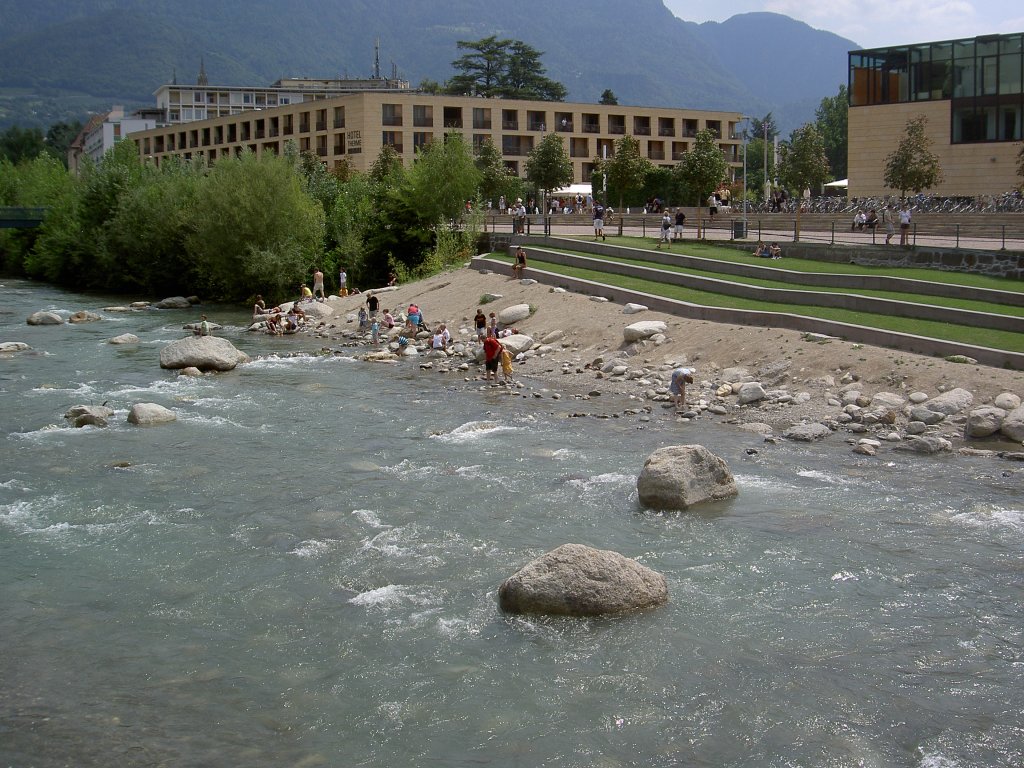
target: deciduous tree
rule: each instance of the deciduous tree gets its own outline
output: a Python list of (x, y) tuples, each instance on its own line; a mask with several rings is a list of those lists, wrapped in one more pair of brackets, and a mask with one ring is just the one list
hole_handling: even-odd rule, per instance
[(598, 161), (597, 165), (607, 179), (610, 195), (617, 196), (619, 211), (623, 211), (623, 203), (627, 194), (640, 191), (643, 187), (648, 175), (654, 167), (652, 163), (641, 155), (639, 142), (633, 136), (627, 135), (616, 141), (613, 158)]
[(847, 85), (841, 85), (836, 96), (823, 98), (815, 112), (815, 127), (823, 139), (825, 151), (833, 176), (838, 179), (848, 178), (848, 113), (849, 107)]
[(526, 162), (526, 178), (547, 196), (553, 190), (569, 185), (573, 180), (573, 170), (572, 163), (567, 153), (561, 135), (554, 133), (546, 135), (530, 153)]
[(928, 118), (923, 115), (908, 119), (904, 133), (897, 147), (886, 159), (883, 179), (886, 186), (891, 189), (900, 191), (901, 196), (905, 196), (908, 189), (917, 193), (937, 185), (944, 179), (939, 158), (931, 149), (933, 142), (926, 132)]
[[(779, 177), (783, 185), (794, 191), (799, 199), (804, 189), (818, 187), (829, 179), (829, 166), (824, 147), (824, 141), (813, 124), (806, 124), (794, 131), (789, 142), (780, 147)], [(795, 239), (799, 239), (800, 215), (800, 205), (797, 209), (795, 229)]]
[(709, 130), (705, 129), (697, 132), (693, 146), (683, 157), (673, 170), (675, 175), (683, 184), (690, 198), (699, 205), (716, 190), (725, 179), (728, 168), (728, 164), (714, 134)]

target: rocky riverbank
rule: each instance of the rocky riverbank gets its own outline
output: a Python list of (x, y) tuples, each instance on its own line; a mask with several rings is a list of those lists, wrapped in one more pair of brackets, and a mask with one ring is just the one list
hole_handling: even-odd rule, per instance
[[(507, 389), (512, 395), (580, 401), (573, 415), (605, 417), (628, 415), (644, 420), (672, 420), (683, 426), (714, 420), (759, 434), (770, 440), (846, 439), (858, 453), (870, 455), (892, 449), (929, 453), (961, 451), (1024, 459), (1024, 410), (1019, 406), (1024, 389), (1024, 373), (990, 368), (959, 359), (943, 360), (778, 329), (752, 328), (687, 319), (563, 291), (532, 281), (464, 268), (411, 284), (375, 291), (382, 305), (399, 314), (413, 301), (420, 306), (429, 327), (445, 321), (454, 339), (448, 352), (429, 351), (425, 333), (403, 351), (391, 339), (364, 354), (371, 361), (398, 361), (419, 365), (426, 375), (458, 377), (469, 385), (482, 386), (473, 318), (479, 306), (486, 313), (511, 314), (517, 334), (504, 340), (517, 354), (515, 384)], [(351, 354), (353, 347), (369, 346), (369, 335), (358, 331), (357, 310), (366, 303), (366, 293), (331, 300), (320, 307), (308, 330), (325, 341), (325, 349)], [(696, 383), (688, 387), (686, 407), (677, 413), (667, 391), (671, 370), (681, 364), (696, 368)]]

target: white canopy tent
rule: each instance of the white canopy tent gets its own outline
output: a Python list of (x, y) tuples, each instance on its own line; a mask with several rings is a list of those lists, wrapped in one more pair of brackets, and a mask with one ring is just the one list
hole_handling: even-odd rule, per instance
[(828, 183), (827, 182), (824, 186), (828, 188), (848, 188), (849, 184), (849, 179), (843, 179)]
[(585, 196), (592, 194), (592, 184), (588, 183), (582, 183), (578, 184), (572, 184), (569, 186), (551, 192), (551, 196), (574, 196), (577, 194), (581, 194)]

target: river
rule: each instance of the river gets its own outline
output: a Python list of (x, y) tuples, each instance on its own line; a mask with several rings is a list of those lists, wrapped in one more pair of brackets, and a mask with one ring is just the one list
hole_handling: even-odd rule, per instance
[[(0, 761), (9, 766), (724, 766), (1018, 766), (1024, 763), (1024, 496), (1015, 466), (985, 458), (856, 457), (844, 443), (766, 445), (754, 436), (717, 424), (566, 417), (580, 405), (569, 399), (513, 398), (409, 364), (388, 366), (313, 354), (323, 342), (309, 337), (259, 338), (243, 332), (244, 316), (230, 309), (204, 308), (226, 336), (257, 360), (226, 374), (187, 379), (159, 369), (158, 351), (198, 315), (192, 311), (105, 313), (102, 323), (29, 328), (24, 320), (32, 311), (95, 309), (124, 299), (81, 295), (18, 280), (3, 280), (0, 340), (28, 342), (33, 350), (0, 358)], [(616, 550), (666, 575), (671, 602), (637, 615), (587, 620), (505, 616), (496, 608), (497, 585), (532, 558), (569, 541)], [(639, 507), (635, 482), (646, 455), (662, 445), (698, 442), (724, 458), (738, 479), (739, 498), (686, 514), (659, 515)], [(118, 411), (108, 428), (69, 428), (61, 416), (72, 404), (105, 402)], [(127, 409), (135, 402), (157, 402), (175, 410), (178, 422), (148, 429), (126, 424)], [(116, 347), (106, 340), (125, 331), (141, 337), (138, 346)]]

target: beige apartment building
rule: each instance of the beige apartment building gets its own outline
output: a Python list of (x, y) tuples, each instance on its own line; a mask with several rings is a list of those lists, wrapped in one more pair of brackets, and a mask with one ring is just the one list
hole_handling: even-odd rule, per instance
[(927, 133), (943, 168), (944, 182), (927, 192), (944, 196), (999, 195), (1020, 186), (1022, 180), (1017, 173), (1017, 156), (1020, 150), (1024, 123), (1024, 34), (1009, 34), (850, 52), (849, 57), (848, 194), (857, 197), (894, 194), (883, 182), (886, 158), (898, 146), (908, 120), (922, 114), (928, 118)]
[(347, 162), (355, 170), (368, 171), (385, 145), (393, 147), (408, 165), (413, 161), (416, 151), (454, 131), (462, 134), (475, 147), (489, 138), (500, 151), (508, 168), (523, 177), (528, 154), (548, 132), (561, 136), (573, 165), (575, 182), (590, 182), (596, 157), (613, 157), (615, 141), (628, 133), (639, 141), (641, 154), (659, 166), (672, 167), (690, 149), (698, 130), (709, 129), (719, 138), (719, 144), (734, 172), (742, 166), (741, 143), (736, 127), (742, 120), (741, 113), (432, 95), (423, 93), (363, 92), (230, 115), (133, 133), (142, 157), (158, 163), (167, 157), (200, 158), (208, 162), (249, 150), (257, 154), (283, 152), (287, 141), (294, 141), (300, 151), (314, 153), (330, 169)]

